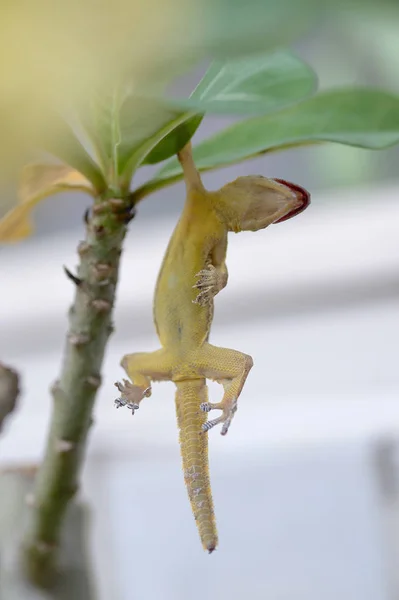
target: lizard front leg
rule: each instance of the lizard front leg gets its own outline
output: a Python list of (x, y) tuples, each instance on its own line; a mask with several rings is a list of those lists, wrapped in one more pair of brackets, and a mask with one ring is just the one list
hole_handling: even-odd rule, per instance
[(228, 272), (225, 260), (227, 248), (227, 232), (214, 246), (210, 254), (208, 266), (195, 275), (198, 279), (193, 288), (197, 288), (199, 292), (196, 299), (192, 302), (204, 306), (212, 302), (213, 298), (227, 285), (228, 277)]
[(222, 415), (215, 419), (207, 421), (203, 426), (203, 431), (208, 431), (219, 423), (223, 423), (221, 434), (226, 435), (234, 415), (237, 409), (237, 402), (244, 385), (249, 372), (253, 365), (253, 361), (251, 356), (245, 354), (234, 350), (217, 347), (207, 343), (200, 350), (196, 360), (200, 373), (207, 378), (222, 384), (224, 388), (224, 395), (222, 401), (218, 403), (211, 403), (207, 402), (200, 405), (201, 410), (205, 412), (215, 409), (222, 410)]
[(196, 274), (198, 281), (192, 288), (198, 288), (199, 292), (196, 298), (193, 302), (202, 306), (204, 306), (212, 301), (213, 297), (223, 289), (227, 285), (228, 277), (228, 272), (225, 262), (220, 267), (215, 267), (212, 263), (205, 269)]
[(134, 414), (143, 398), (151, 396), (151, 382), (155, 381), (170, 380), (172, 376), (172, 362), (168, 354), (163, 348), (157, 351), (149, 353), (136, 353), (124, 356), (120, 364), (125, 370), (131, 379), (132, 383), (124, 378), (123, 383), (117, 382), (115, 384), (121, 395), (115, 402), (116, 407), (127, 406)]

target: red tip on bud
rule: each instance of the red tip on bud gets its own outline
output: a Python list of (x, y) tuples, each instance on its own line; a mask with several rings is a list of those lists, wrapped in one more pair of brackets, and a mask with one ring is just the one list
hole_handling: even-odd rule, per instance
[(297, 215), (305, 210), (309, 205), (311, 201), (309, 192), (303, 188), (297, 185), (287, 181), (280, 179), (275, 178), (274, 180), (286, 186), (292, 190), (301, 202), (299, 206), (283, 217), (274, 223), (280, 223), (289, 219)]

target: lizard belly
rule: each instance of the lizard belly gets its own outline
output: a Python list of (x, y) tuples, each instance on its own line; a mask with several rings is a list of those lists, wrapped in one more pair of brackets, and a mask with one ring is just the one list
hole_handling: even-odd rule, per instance
[(210, 206), (200, 198), (188, 199), (184, 210), (167, 248), (157, 283), (154, 301), (154, 318), (161, 343), (168, 351), (186, 358), (207, 340), (213, 316), (213, 304), (211, 300), (207, 306), (201, 306), (193, 302), (198, 297), (199, 289), (192, 287), (198, 282), (197, 274), (202, 270), (207, 268), (211, 260), (213, 248), (226, 234), (225, 228), (218, 220)]
[(207, 340), (213, 313), (213, 305), (201, 306), (193, 303), (198, 294), (198, 289), (192, 287), (196, 280), (195, 276), (198, 271), (206, 266), (202, 264), (192, 265), (190, 269), (179, 269), (176, 263), (170, 270), (161, 272), (158, 283), (154, 304), (154, 315), (160, 340), (162, 345), (178, 354), (182, 353), (186, 356), (188, 352), (199, 347)]

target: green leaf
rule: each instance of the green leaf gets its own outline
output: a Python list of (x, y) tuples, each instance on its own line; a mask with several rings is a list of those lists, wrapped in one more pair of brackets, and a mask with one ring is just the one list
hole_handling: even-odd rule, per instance
[(199, 126), (203, 118), (203, 115), (199, 114), (191, 117), (171, 131), (168, 135), (161, 140), (145, 158), (142, 164), (157, 164), (171, 157), (181, 150), (188, 142), (192, 137)]
[[(185, 4), (181, 17), (174, 24), (171, 35), (166, 35), (164, 51), (151, 58), (147, 68), (143, 71), (146, 75), (134, 89), (142, 98), (132, 97), (126, 101), (122, 93), (120, 101), (115, 102), (113, 93), (98, 101), (98, 107), (93, 106), (86, 113), (83, 123), (94, 144), (107, 180), (117, 179), (116, 168), (122, 177), (122, 185), (126, 186), (135, 169), (143, 162), (153, 164), (167, 158), (178, 149), (182, 141), (188, 141), (196, 128), (197, 112), (202, 113), (202, 109), (186, 107), (180, 108), (173, 105), (153, 107), (158, 101), (143, 99), (153, 88), (155, 82), (158, 89), (170, 83), (177, 73), (181, 74), (190, 66), (210, 56), (223, 60), (246, 55), (250, 53), (274, 50), (285, 42), (300, 37), (303, 32), (316, 17), (319, 0), (278, 0), (249, 0), (246, 4), (240, 0), (206, 0), (200, 3), (192, 1)], [(176, 131), (177, 127), (195, 115), (194, 120)], [(120, 119), (115, 113), (120, 112)]]
[[(129, 184), (133, 173), (157, 145), (163, 139), (180, 125), (190, 119), (193, 114), (171, 105), (169, 101), (159, 98), (138, 96), (127, 92), (116, 92), (93, 98), (89, 110), (81, 115), (82, 124), (88, 133), (99, 155), (104, 173), (109, 183), (117, 187), (121, 186), (126, 188)], [(184, 131), (178, 130), (177, 137), (168, 139), (164, 149), (158, 148), (150, 158), (151, 161), (163, 160), (173, 154), (179, 134), (183, 135)]]
[(377, 3), (373, 0), (336, 0), (328, 2), (316, 0), (239, 0), (197, 0), (198, 14), (194, 26), (188, 29), (190, 35), (188, 39), (182, 27), (179, 39), (183, 38), (181, 52), (185, 51), (205, 50), (205, 55), (220, 59), (238, 57), (251, 53), (271, 50), (289, 45), (295, 40), (301, 39), (314, 28), (329, 24), (338, 18), (347, 18), (349, 11), (357, 17), (356, 24), (363, 19), (364, 12), (367, 6), (378, 6), (379, 14), (385, 14), (390, 4), (397, 8), (397, 0), (387, 0)]
[(289, 52), (279, 52), (240, 60), (213, 63), (188, 100), (174, 101), (153, 97), (142, 97), (119, 90), (103, 96), (94, 96), (90, 110), (82, 120), (97, 150), (106, 176), (116, 185), (128, 186), (134, 171), (141, 164), (155, 164), (168, 158), (180, 150), (191, 138), (200, 124), (204, 111), (223, 112), (267, 112), (299, 100), (314, 91), (316, 79), (310, 68)]
[(154, 98), (140, 98), (132, 96), (126, 100), (122, 106), (120, 114), (120, 124), (121, 140), (119, 148), (119, 172), (122, 173), (127, 170), (134, 170), (157, 144), (161, 140), (171, 131), (191, 116), (180, 109), (172, 106), (165, 100)]
[[(176, 101), (178, 106), (191, 111), (222, 113), (251, 113), (258, 112), (265, 113), (301, 100), (316, 88), (316, 76), (310, 68), (290, 52), (277, 52), (233, 61), (213, 62), (189, 99)], [(201, 113), (190, 118), (173, 130), (157, 144), (143, 162), (143, 164), (155, 164), (167, 159), (177, 153), (193, 136), (203, 118)]]
[[(190, 30), (191, 38), (188, 42), (192, 46), (197, 44), (210, 55), (220, 59), (238, 57), (251, 53), (272, 50), (301, 37), (317, 19), (321, 13), (333, 8), (317, 0), (249, 0), (245, 2), (241, 0), (206, 0), (200, 4), (201, 11), (198, 17), (198, 25)], [(344, 0), (336, 0), (335, 4), (340, 5)]]
[(67, 164), (83, 174), (94, 186), (97, 191), (101, 192), (106, 186), (105, 180), (99, 167), (85, 149), (75, 134), (72, 128), (66, 120), (55, 111), (48, 111), (47, 116), (47, 129), (37, 140), (33, 140), (41, 148), (59, 158)]
[[(372, 149), (383, 149), (399, 142), (399, 97), (382, 91), (363, 89), (344, 89), (321, 93), (291, 108), (262, 117), (258, 117), (238, 122), (199, 144), (193, 152), (197, 167), (202, 171), (241, 161), (261, 153), (289, 146), (326, 141)], [(172, 181), (181, 176), (181, 169), (177, 160), (172, 159), (163, 167), (147, 185), (152, 188), (161, 187), (160, 182)]]
[(212, 63), (205, 75), (189, 98), (185, 100), (178, 100), (178, 105), (189, 110), (196, 110), (200, 112), (206, 112), (228, 114), (264, 114), (284, 107), (303, 99), (315, 91), (317, 83), (317, 78), (311, 68), (290, 52), (281, 51), (272, 53), (248, 57), (237, 60)]

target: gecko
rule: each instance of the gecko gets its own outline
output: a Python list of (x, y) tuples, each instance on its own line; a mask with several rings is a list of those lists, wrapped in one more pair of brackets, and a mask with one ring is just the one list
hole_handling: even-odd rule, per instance
[[(186, 190), (186, 201), (180, 218), (168, 245), (157, 280), (153, 306), (154, 323), (162, 348), (152, 352), (128, 354), (122, 358), (121, 365), (130, 379), (115, 383), (121, 395), (115, 402), (117, 407), (126, 406), (134, 413), (143, 399), (151, 396), (151, 382), (172, 381), (176, 387), (175, 401), (185, 484), (203, 547), (211, 554), (219, 544), (210, 485), (207, 432), (217, 425), (221, 424), (221, 434), (226, 435), (236, 412), (238, 400), (253, 363), (252, 356), (232, 349), (218, 347), (208, 342), (214, 311), (214, 297), (227, 285), (228, 275), (226, 261), (228, 232), (257, 231), (295, 216), (310, 204), (310, 194), (301, 187), (283, 180), (271, 179), (261, 176), (242, 176), (217, 191), (206, 191), (192, 156), (191, 144), (189, 142), (177, 155), (182, 167)], [(206, 380), (216, 381), (224, 387), (223, 399), (217, 403), (209, 402)], [(214, 410), (222, 411), (219, 417), (207, 420), (207, 413)]]

